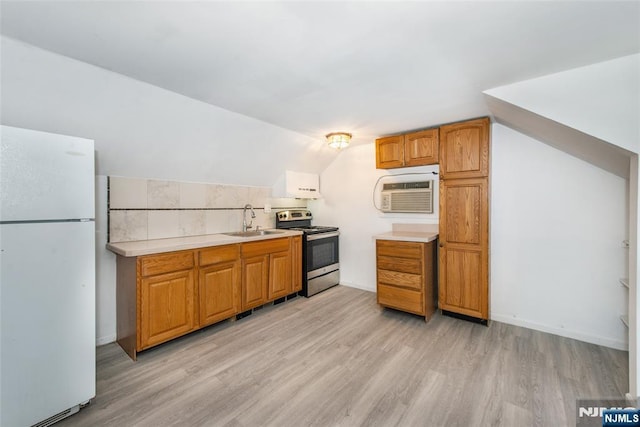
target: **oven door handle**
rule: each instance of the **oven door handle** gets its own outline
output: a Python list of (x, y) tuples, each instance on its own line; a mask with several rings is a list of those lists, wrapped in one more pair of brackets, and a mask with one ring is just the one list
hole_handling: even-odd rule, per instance
[(340, 235), (339, 231), (334, 231), (336, 232), (320, 233), (308, 235), (307, 234), (306, 239), (307, 241), (311, 241), (321, 239), (335, 237)]

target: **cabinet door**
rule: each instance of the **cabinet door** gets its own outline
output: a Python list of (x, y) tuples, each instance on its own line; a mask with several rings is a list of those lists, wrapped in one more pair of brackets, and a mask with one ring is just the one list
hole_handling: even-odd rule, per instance
[(199, 280), (199, 298), (200, 326), (204, 326), (229, 318), (240, 312), (240, 262), (226, 262), (224, 263), (216, 264), (200, 269)]
[(478, 179), (440, 180), (440, 218), (439, 295), (439, 308), (483, 319), (488, 319), (488, 178)]
[(487, 177), (489, 172), (489, 137), (490, 125), (488, 117), (469, 121), (447, 125), (440, 127), (440, 179), (472, 178), (477, 177)]
[(399, 135), (397, 136), (393, 136), (382, 138), (376, 140), (376, 168), (381, 169), (404, 167), (404, 135)]
[(140, 345), (141, 349), (166, 341), (191, 331), (195, 328), (194, 313), (194, 302), (195, 286), (193, 270), (187, 270), (141, 278), (140, 313)]
[(291, 292), (298, 292), (302, 290), (302, 240), (300, 236), (296, 236), (291, 239), (291, 244), (292, 276), (292, 287)]
[(411, 133), (404, 136), (404, 166), (415, 166), (437, 164), (439, 160), (439, 137), (438, 128)]
[(267, 299), (267, 291), (269, 271), (269, 254), (247, 258), (242, 260), (242, 310), (247, 310), (254, 307), (259, 306), (265, 303)]
[(269, 282), (267, 299), (270, 301), (285, 296), (290, 292), (291, 286), (291, 258), (289, 250), (277, 253), (274, 253), (269, 256), (270, 261), (269, 266)]

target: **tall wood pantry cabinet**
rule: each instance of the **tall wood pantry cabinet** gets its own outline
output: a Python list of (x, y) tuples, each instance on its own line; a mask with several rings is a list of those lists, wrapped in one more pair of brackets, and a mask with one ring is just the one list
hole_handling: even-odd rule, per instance
[(488, 322), (489, 310), (489, 173), (490, 123), (488, 117), (469, 121), (440, 126), (440, 167), (439, 260), (439, 309), (473, 317)]

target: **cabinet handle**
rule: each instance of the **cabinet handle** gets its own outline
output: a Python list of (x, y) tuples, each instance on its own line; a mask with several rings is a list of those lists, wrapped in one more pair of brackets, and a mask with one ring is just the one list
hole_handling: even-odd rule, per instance
[(440, 243), (439, 246), (440, 247), (442, 248), (446, 246), (445, 245), (444, 243)]

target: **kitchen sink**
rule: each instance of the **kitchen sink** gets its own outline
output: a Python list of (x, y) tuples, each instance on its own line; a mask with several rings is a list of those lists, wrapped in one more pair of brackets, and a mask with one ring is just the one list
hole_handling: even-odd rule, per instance
[(231, 232), (221, 233), (221, 234), (230, 236), (239, 237), (252, 237), (268, 235), (279, 234), (283, 233), (282, 231), (270, 230), (250, 230), (246, 231)]

